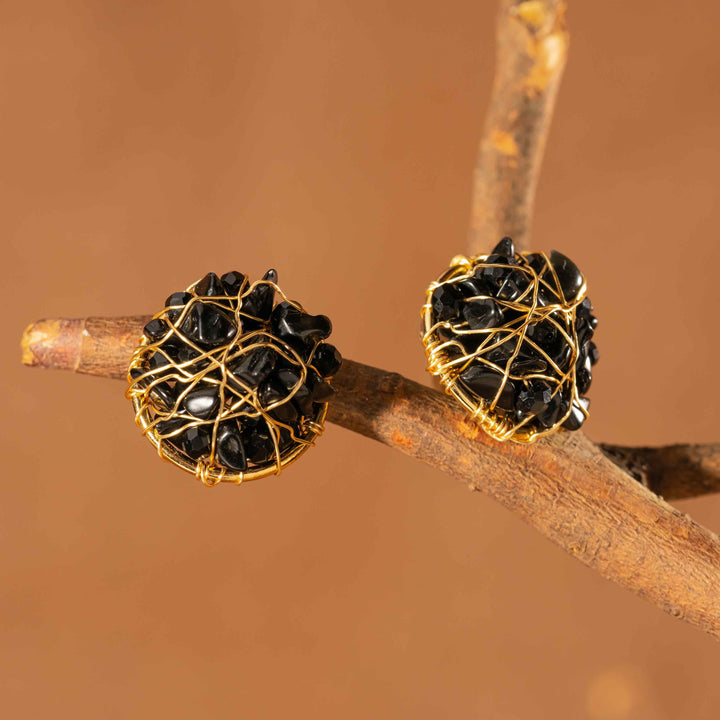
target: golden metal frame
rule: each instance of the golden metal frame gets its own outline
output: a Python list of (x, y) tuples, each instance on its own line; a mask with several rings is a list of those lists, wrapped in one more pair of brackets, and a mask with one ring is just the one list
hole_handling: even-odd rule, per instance
[[(162, 338), (153, 342), (143, 335), (129, 365), (126, 397), (132, 401), (136, 423), (157, 450), (160, 457), (193, 474), (205, 485), (212, 486), (221, 482), (240, 483), (280, 473), (282, 469), (296, 461), (315, 441), (322, 432), (327, 412), (327, 403), (321, 404), (314, 417), (303, 424), (303, 434), (298, 438), (291, 427), (270, 416), (269, 412), (292, 399), (306, 379), (309, 366), (293, 348), (265, 330), (241, 331), (227, 344), (205, 351), (186, 337), (180, 329), (187, 314), (194, 303), (201, 301), (229, 311), (228, 296), (199, 296), (194, 290), (197, 281), (185, 290), (193, 296), (184, 306), (170, 306), (152, 316), (163, 319), (170, 328)], [(275, 447), (275, 461), (241, 472), (233, 472), (213, 462), (218, 425), (221, 421), (243, 417), (263, 417)], [(228, 364), (257, 347), (272, 346), (275, 351), (299, 370), (300, 380), (286, 397), (265, 407), (261, 406), (256, 391), (234, 376), (232, 382), (242, 393), (228, 386)], [(157, 430), (157, 423), (177, 416), (179, 406), (183, 399), (201, 381), (219, 386), (220, 409), (216, 417), (208, 420), (192, 419), (174, 432), (162, 434)], [(196, 462), (165, 440), (189, 428), (200, 425), (212, 425), (212, 438), (209, 458), (202, 458)], [(177, 398), (173, 408), (166, 410), (152, 402), (151, 393), (155, 385), (170, 380), (188, 385)], [(276, 284), (268, 280), (259, 280), (249, 285), (246, 280), (239, 292), (234, 312), (237, 325), (241, 327), (242, 317), (250, 317), (241, 311), (242, 299), (260, 285), (270, 285), (277, 294), (300, 311), (305, 312), (300, 304), (289, 299)], [(199, 354), (185, 363), (175, 363), (163, 350), (161, 345), (174, 335)], [(155, 352), (161, 352), (173, 369), (154, 378), (155, 370), (145, 370), (146, 360)], [(281, 453), (279, 445), (279, 428), (285, 428), (291, 433), (293, 445)], [(221, 380), (207, 377), (213, 370), (220, 370)], [(180, 311), (174, 322), (168, 315), (168, 310)], [(141, 373), (136, 379), (131, 376), (133, 369)], [(205, 367), (197, 369), (197, 363), (207, 361)], [(252, 406), (253, 412), (243, 408), (248, 404)]]
[[(507, 267), (524, 272), (530, 280), (529, 287), (514, 301), (505, 301), (493, 298), (501, 307), (511, 308), (524, 314), (520, 322), (514, 320), (501, 327), (482, 330), (471, 330), (461, 317), (453, 321), (435, 321), (431, 305), (432, 293), (439, 286), (448, 282), (471, 277), (479, 264), (486, 264), (488, 254), (469, 257), (458, 255), (451, 260), (449, 269), (427, 288), (425, 303), (421, 310), (423, 329), (422, 340), (428, 363), (428, 371), (438, 377), (446, 392), (454, 396), (478, 421), (482, 428), (496, 440), (529, 443), (557, 431), (570, 414), (571, 408), (550, 428), (540, 431), (529, 425), (532, 415), (520, 421), (494, 410), (507, 380), (536, 379), (546, 380), (554, 386), (553, 395), (559, 390), (568, 391), (573, 400), (579, 399), (576, 383), (575, 372), (578, 350), (578, 340), (575, 325), (576, 308), (587, 296), (587, 287), (585, 281), (573, 301), (565, 301), (555, 270), (544, 253), (532, 253), (543, 257), (544, 265), (538, 274), (527, 264), (511, 265), (490, 263), (498, 267)], [(568, 370), (564, 371), (538, 346), (525, 336), (527, 326), (541, 320), (550, 320), (562, 334), (572, 351)], [(503, 374), (503, 379), (494, 399), (490, 402), (478, 398), (466, 391), (457, 381), (458, 377), (471, 363), (481, 363)], [(533, 373), (522, 377), (511, 374), (509, 369), (524, 341), (529, 343), (547, 362), (555, 374)], [(516, 348), (504, 367), (491, 362), (482, 356), (514, 337), (519, 337)], [(457, 338), (468, 334), (485, 336), (475, 353), (468, 354)], [(562, 299), (559, 304), (538, 305), (538, 290), (543, 284)], [(451, 357), (447, 350), (451, 347), (459, 348), (462, 352), (460, 356)], [(450, 339), (443, 340), (438, 333), (443, 328), (451, 334)], [(552, 285), (541, 277), (548, 269), (551, 273)], [(580, 405), (586, 417), (588, 412)], [(519, 253), (524, 257), (531, 253)], [(479, 294), (477, 298), (489, 297)]]

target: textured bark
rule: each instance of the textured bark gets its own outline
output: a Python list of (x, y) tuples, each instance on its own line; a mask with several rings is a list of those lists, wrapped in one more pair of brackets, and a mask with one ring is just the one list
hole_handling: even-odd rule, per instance
[(494, 85), (481, 142), (474, 178), (468, 251), (470, 255), (486, 252), (504, 235), (512, 236), (518, 249), (528, 249), (530, 228), (535, 191), (557, 92), (567, 58), (568, 38), (564, 22), (565, 4), (563, 0), (532, 1), (502, 0), (497, 23), (497, 52)]
[[(337, 392), (328, 417), (330, 421), (402, 451), (495, 498), (559, 546), (606, 577), (716, 637), (720, 637), (720, 544), (718, 537), (672, 507), (608, 458), (617, 456), (625, 468), (640, 467), (644, 481), (671, 497), (676, 490), (672, 472), (677, 472), (677, 496), (686, 497), (695, 489), (716, 490), (720, 484), (720, 458), (717, 446), (681, 446), (653, 449), (609, 448), (604, 452), (580, 433), (560, 433), (530, 446), (497, 442), (481, 431), (453, 399), (401, 376), (347, 360), (333, 382)], [(28, 328), (23, 339), (23, 360), (25, 364), (125, 379), (128, 363), (147, 317), (42, 320)]]

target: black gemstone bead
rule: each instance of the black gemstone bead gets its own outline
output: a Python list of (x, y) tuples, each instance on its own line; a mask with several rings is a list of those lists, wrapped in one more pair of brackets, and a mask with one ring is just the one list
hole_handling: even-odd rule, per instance
[(547, 362), (540, 357), (533, 354), (526, 354), (521, 352), (515, 357), (510, 366), (510, 372), (512, 375), (523, 376), (530, 374), (544, 372), (547, 368)]
[(232, 374), (251, 388), (255, 388), (268, 377), (275, 367), (277, 358), (277, 354), (270, 346), (259, 346), (249, 350), (239, 358), (229, 364), (228, 368)]
[[(178, 417), (172, 417), (168, 419), (159, 421), (155, 427), (160, 436), (167, 436), (181, 429), (188, 422), (188, 418)], [(179, 447), (180, 443), (178, 436), (172, 436), (166, 440)]]
[(442, 284), (433, 290), (431, 297), (431, 305), (435, 318), (439, 321), (447, 321), (452, 320), (457, 316), (463, 296), (460, 291), (456, 286), (449, 284)]
[(222, 282), (214, 272), (209, 272), (199, 281), (195, 284), (194, 289), (198, 296), (208, 296), (215, 297), (225, 295), (225, 291)]
[(148, 365), (150, 369), (155, 371), (159, 370), (163, 368), (167, 368), (170, 364), (170, 360), (168, 358), (163, 352), (157, 351), (150, 356), (148, 360)]
[(162, 338), (168, 332), (169, 328), (168, 324), (163, 320), (159, 318), (154, 318), (146, 324), (143, 330), (144, 335), (154, 342)]
[(492, 291), (489, 285), (480, 277), (473, 275), (473, 276), (452, 282), (450, 286), (457, 290), (459, 296), (468, 299), (479, 297), (492, 297)]
[(164, 343), (162, 347), (167, 354), (175, 363), (182, 365), (191, 361), (198, 357), (199, 353), (194, 349), (183, 342), (179, 341), (176, 343), (174, 338), (172, 343)]
[(268, 321), (272, 312), (275, 292), (274, 288), (270, 285), (263, 283), (259, 283), (246, 295), (242, 299), (241, 312), (255, 322), (254, 324), (245, 320), (243, 322), (248, 329), (254, 329), (263, 323)]
[(555, 425), (559, 419), (567, 411), (569, 403), (563, 398), (562, 391), (557, 390), (548, 402), (546, 407), (542, 412), (538, 413), (536, 417), (542, 427), (547, 429)]
[(207, 387), (202, 387), (191, 391), (184, 397), (183, 404), (187, 412), (197, 418), (204, 419), (209, 419), (214, 416), (219, 406), (220, 399), (217, 385), (212, 385)]
[(288, 395), (294, 390), (296, 390), (291, 400), (300, 414), (307, 417), (312, 416), (312, 400), (310, 391), (305, 383), (300, 384), (301, 377), (296, 371), (289, 369), (282, 369), (277, 372), (277, 379)]
[(332, 327), (329, 318), (323, 315), (314, 316), (300, 311), (287, 301), (283, 301), (276, 306), (272, 313), (271, 323), (274, 334), (300, 351), (310, 349), (318, 342), (326, 338), (330, 335)]
[(333, 377), (341, 367), (342, 357), (339, 351), (332, 345), (325, 342), (318, 344), (312, 357), (312, 365), (323, 377), (328, 378)]
[(547, 382), (541, 381), (533, 381), (526, 387), (520, 390), (517, 394), (515, 405), (517, 411), (523, 416), (530, 414), (536, 414), (544, 411), (551, 402), (552, 394), (552, 388)]
[(591, 368), (592, 366), (590, 357), (584, 358), (583, 364), (578, 364), (576, 372), (576, 379), (577, 389), (580, 395), (584, 395), (589, 390), (592, 380), (592, 372)]
[(199, 302), (195, 302), (188, 312), (181, 326), (181, 332), (191, 340), (206, 346), (215, 346), (223, 344), (232, 339), (236, 334), (238, 329), (233, 319), (226, 313), (213, 305)]
[(335, 393), (335, 392), (331, 386), (327, 381), (322, 381), (313, 386), (311, 393), (311, 398), (313, 403), (324, 404), (330, 400)]
[(280, 383), (272, 378), (262, 383), (258, 391), (258, 398), (261, 405), (271, 416), (284, 423), (294, 423), (298, 418), (298, 411), (294, 404), (288, 401), (282, 403), (271, 409), (267, 409), (272, 405), (286, 399), (288, 394), (284, 387), (278, 385)]
[(176, 401), (176, 394), (174, 389), (166, 382), (160, 382), (153, 386), (150, 391), (150, 396), (153, 406), (162, 410), (169, 411), (173, 409)]
[(498, 290), (502, 285), (508, 275), (512, 272), (512, 268), (506, 266), (517, 264), (514, 258), (492, 253), (475, 270), (474, 277), (484, 283), (490, 290), (492, 295), (495, 296)]
[(251, 462), (257, 465), (261, 465), (268, 462), (274, 462), (275, 458), (275, 446), (269, 430), (264, 420), (257, 423), (244, 426), (242, 437), (246, 458)]
[(555, 347), (559, 333), (556, 326), (550, 321), (546, 320), (528, 324), (524, 335), (536, 345), (547, 350), (551, 350)]
[(187, 428), (184, 432), (179, 435), (179, 438), (182, 450), (192, 459), (197, 460), (208, 453), (210, 449), (211, 439), (211, 432), (209, 428), (205, 426), (195, 426)]
[(495, 301), (489, 298), (477, 298), (479, 299), (469, 300), (464, 304), (462, 312), (469, 328), (473, 330), (482, 330), (497, 327), (503, 324), (503, 313)]
[(542, 276), (547, 268), (547, 263), (544, 255), (540, 253), (529, 253), (523, 257), (527, 265), (533, 269), (538, 276)]
[(599, 360), (600, 355), (599, 354), (599, 350), (596, 344), (591, 341), (588, 346), (588, 351), (587, 353), (589, 358), (592, 365), (596, 364)]
[(510, 257), (514, 257), (515, 253), (514, 244), (511, 238), (506, 236), (498, 243), (492, 251), (492, 254), (496, 254), (505, 256)]
[[(489, 368), (480, 366), (472, 366), (459, 375), (460, 380), (474, 393), (489, 402), (494, 400), (499, 390), (504, 376)], [(510, 411), (514, 409), (515, 395), (515, 387), (512, 381), (506, 380), (496, 404), (497, 408)]]
[[(563, 423), (562, 427), (568, 430), (573, 431), (580, 429), (586, 418), (586, 413), (589, 407), (590, 401), (586, 398), (580, 398), (579, 401), (573, 401), (569, 416)], [(586, 411), (584, 413), (582, 408)]]
[(221, 282), (227, 294), (234, 297), (238, 296), (244, 288), (247, 282), (247, 277), (245, 274), (235, 271), (231, 271), (221, 275)]
[(277, 270), (270, 268), (264, 275), (262, 279), (272, 283), (277, 284), (278, 278)]
[(247, 462), (244, 445), (238, 425), (236, 421), (226, 421), (219, 424), (216, 438), (215, 455), (217, 461), (222, 465), (232, 470), (241, 471), (247, 470)]
[(511, 270), (504, 279), (501, 284), (496, 290), (496, 298), (507, 301), (515, 301), (525, 292), (530, 284), (530, 280), (526, 274), (519, 270)]
[(166, 314), (170, 321), (174, 322), (180, 315), (184, 306), (194, 297), (188, 292), (175, 292), (165, 300)]
[(584, 281), (583, 277), (575, 263), (566, 256), (556, 250), (552, 250), (550, 257), (550, 261), (554, 269), (559, 281), (560, 287), (566, 300), (570, 301), (574, 299), (582, 287)]

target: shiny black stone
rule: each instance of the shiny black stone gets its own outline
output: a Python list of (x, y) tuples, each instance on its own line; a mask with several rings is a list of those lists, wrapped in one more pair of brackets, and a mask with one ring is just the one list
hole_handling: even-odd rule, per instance
[(549, 428), (555, 425), (559, 419), (567, 411), (569, 402), (563, 398), (562, 391), (557, 390), (547, 404), (545, 409), (536, 415), (539, 424), (545, 428)]
[(215, 456), (216, 460), (222, 465), (232, 470), (241, 471), (247, 470), (247, 461), (243, 442), (237, 421), (232, 420), (220, 423), (218, 429), (216, 437)]
[(211, 432), (208, 426), (196, 426), (188, 428), (182, 433), (178, 437), (181, 449), (191, 458), (196, 460), (207, 454), (210, 450), (211, 438)]
[(153, 386), (150, 391), (150, 396), (153, 406), (162, 410), (169, 411), (173, 409), (176, 401), (176, 394), (174, 389), (166, 382), (160, 382)]
[(221, 275), (221, 282), (228, 296), (237, 297), (244, 288), (247, 282), (247, 277), (245, 274), (235, 271), (231, 271)]
[(143, 330), (144, 335), (154, 342), (162, 338), (168, 332), (169, 328), (168, 324), (163, 320), (159, 318), (154, 318), (146, 324)]
[(324, 404), (330, 400), (335, 393), (335, 392), (331, 386), (327, 381), (322, 381), (313, 386), (311, 393), (311, 398), (313, 403)]
[(568, 430), (574, 431), (580, 429), (587, 417), (580, 406), (584, 407), (586, 412), (588, 410), (590, 402), (588, 398), (580, 398), (579, 401), (573, 401), (569, 416), (563, 423), (562, 427)]
[[(459, 379), (475, 394), (489, 402), (494, 400), (499, 390), (504, 376), (489, 368), (480, 366), (472, 366), (459, 375)], [(515, 395), (515, 387), (513, 381), (507, 380), (494, 407), (509, 411), (514, 409)]]
[(544, 411), (551, 402), (552, 394), (552, 388), (547, 382), (538, 380), (531, 382), (517, 393), (515, 404), (516, 409), (520, 415), (525, 416), (529, 414), (536, 414)]
[(587, 353), (590, 360), (591, 365), (596, 364), (599, 360), (600, 355), (599, 354), (599, 350), (596, 344), (591, 341), (588, 346), (588, 350)]
[(255, 388), (271, 374), (275, 367), (278, 355), (271, 347), (265, 346), (259, 346), (249, 350), (237, 360), (231, 362), (228, 367), (231, 373), (251, 388)]
[(226, 343), (236, 335), (238, 329), (234, 321), (226, 312), (208, 303), (195, 302), (189, 310), (185, 317), (180, 328), (182, 333), (191, 340), (206, 346), (216, 346)]
[(312, 416), (312, 399), (310, 391), (306, 384), (299, 384), (301, 377), (299, 373), (291, 369), (280, 369), (277, 373), (277, 378), (288, 396), (295, 388), (295, 392), (291, 400), (300, 414), (306, 417)]
[(550, 261), (558, 278), (559, 284), (564, 296), (567, 301), (571, 301), (576, 297), (584, 282), (583, 277), (575, 263), (566, 256), (556, 250), (552, 250), (550, 256)]
[(262, 279), (272, 283), (277, 284), (278, 278), (277, 270), (270, 268), (264, 275)]
[(342, 357), (339, 351), (331, 344), (322, 342), (316, 346), (312, 359), (312, 365), (323, 377), (328, 378), (333, 377), (341, 367)]
[(504, 320), (502, 311), (494, 300), (487, 298), (478, 298), (464, 303), (462, 313), (470, 329), (475, 330), (482, 330), (497, 327), (503, 324)]
[(188, 292), (175, 292), (165, 300), (166, 314), (170, 321), (174, 322), (180, 315), (184, 306), (194, 297)]
[(257, 465), (261, 465), (268, 462), (274, 462), (275, 458), (275, 446), (269, 430), (265, 421), (261, 421), (254, 424), (249, 424), (244, 427), (242, 438), (246, 458), (251, 462)]
[(167, 342), (162, 345), (163, 349), (174, 362), (182, 365), (191, 361), (198, 357), (199, 353), (193, 348), (181, 341), (175, 342), (175, 338), (173, 338), (173, 342)]
[(480, 277), (473, 276), (452, 282), (450, 286), (456, 290), (459, 297), (469, 299), (479, 297), (492, 297), (492, 291), (489, 285)]
[(298, 418), (298, 411), (294, 404), (288, 401), (270, 409), (268, 409), (272, 404), (286, 399), (288, 394), (286, 389), (278, 384), (280, 382), (272, 378), (262, 383), (258, 391), (258, 398), (261, 405), (270, 415), (281, 422), (289, 424), (295, 422)]
[(314, 316), (297, 309), (287, 301), (283, 301), (276, 306), (272, 313), (271, 322), (273, 333), (299, 351), (312, 349), (315, 344), (329, 336), (332, 328), (329, 318), (323, 315)]
[[(163, 368), (167, 368), (170, 364), (170, 360), (168, 358), (163, 352), (157, 351), (150, 356), (148, 360), (148, 365), (151, 370), (159, 370)], [(163, 350), (165, 349), (163, 346)]]
[(580, 395), (584, 395), (589, 390), (592, 380), (592, 364), (589, 356), (584, 358), (582, 364), (579, 363), (576, 370), (576, 379), (577, 389)]
[(517, 264), (514, 258), (493, 253), (486, 258), (479, 267), (475, 270), (474, 277), (485, 284), (489, 288), (492, 295), (496, 297), (498, 290), (508, 276), (514, 269), (506, 266)]
[(556, 326), (550, 321), (546, 320), (529, 324), (525, 332), (525, 336), (535, 344), (544, 349), (550, 350), (554, 349), (556, 344), (559, 333)]
[(214, 272), (209, 272), (199, 281), (195, 284), (194, 289), (198, 296), (208, 296), (215, 297), (222, 296), (226, 294), (220, 279)]
[(530, 374), (544, 372), (547, 368), (547, 362), (543, 359), (532, 354), (526, 354), (521, 352), (515, 357), (510, 366), (510, 372), (512, 375), (523, 376)]
[[(249, 329), (255, 329), (269, 320), (273, 308), (275, 289), (269, 284), (259, 283), (246, 295), (242, 299), (241, 312), (249, 317), (250, 322), (243, 320), (245, 326)], [(267, 279), (267, 273), (263, 279)]]
[(442, 284), (433, 290), (431, 297), (431, 305), (435, 318), (439, 321), (449, 321), (455, 319), (458, 314), (460, 304), (464, 297), (456, 285), (446, 284)]
[[(169, 435), (174, 432), (185, 426), (188, 421), (188, 418), (176, 417), (172, 417), (166, 420), (162, 420), (157, 423), (155, 427), (159, 435), (164, 436)], [(167, 438), (167, 441), (180, 448), (179, 436), (174, 436)]]
[(527, 265), (533, 269), (538, 276), (542, 276), (547, 267), (545, 256), (540, 253), (529, 253), (523, 257)]
[(515, 251), (514, 244), (511, 238), (506, 236), (498, 243), (492, 251), (492, 254), (502, 255), (508, 257), (515, 257)]
[(205, 419), (209, 419), (214, 416), (219, 406), (220, 399), (217, 386), (213, 385), (192, 390), (184, 397), (183, 404), (187, 412), (196, 418)]
[(497, 298), (508, 302), (517, 300), (526, 291), (530, 284), (530, 280), (526, 274), (520, 270), (511, 270), (503, 280), (501, 285), (497, 288), (496, 295)]

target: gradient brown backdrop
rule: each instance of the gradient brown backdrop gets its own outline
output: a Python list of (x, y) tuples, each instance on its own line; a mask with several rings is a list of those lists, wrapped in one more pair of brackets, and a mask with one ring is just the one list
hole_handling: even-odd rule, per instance
[[(330, 313), (344, 355), (427, 381), (417, 328), (424, 287), (464, 245), (473, 162), (492, 77), (495, 1), (120, 2), (0, 3), (0, 225), (4, 273), (2, 481), (0, 493), (0, 699), (6, 717), (496, 718), (601, 719), (717, 718), (720, 699), (718, 645), (595, 575), (491, 501), (384, 447), (330, 425), (317, 448), (283, 476), (243, 487), (207, 490), (157, 457), (135, 427), (120, 382), (21, 368), (17, 341), (25, 324), (42, 317), (153, 313), (165, 297), (208, 271), (238, 268), (255, 276), (276, 265), (284, 288), (312, 311)], [(720, 5), (713, 0), (570, 2), (571, 51), (539, 189), (534, 245), (564, 250), (585, 269), (599, 317), (601, 353), (587, 433), (595, 439), (635, 444), (718, 440), (718, 294)], [(720, 529), (720, 497), (707, 497), (678, 505), (714, 530)]]

